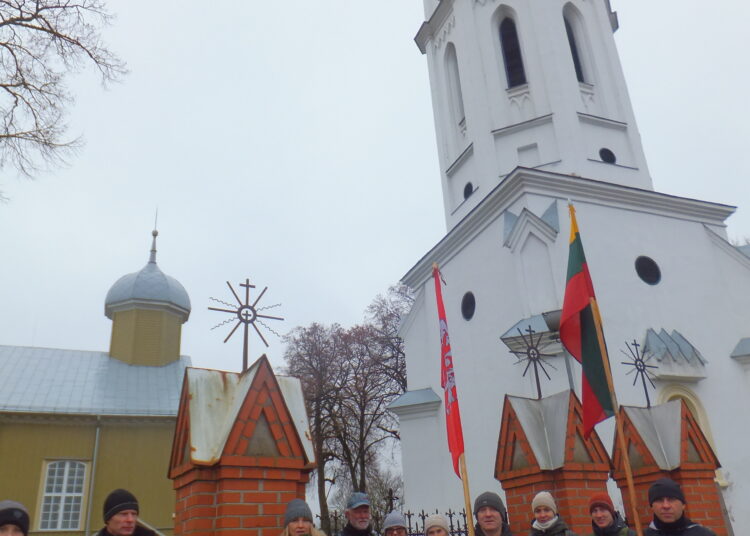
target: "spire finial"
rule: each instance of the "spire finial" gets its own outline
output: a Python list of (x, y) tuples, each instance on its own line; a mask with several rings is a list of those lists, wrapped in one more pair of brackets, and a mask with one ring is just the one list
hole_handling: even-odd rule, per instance
[(149, 263), (156, 263), (156, 239), (158, 235), (158, 230), (154, 229), (151, 234), (152, 234), (153, 239), (152, 240), (152, 246), (150, 252), (150, 256)]
[(150, 253), (149, 263), (153, 263), (156, 264), (156, 238), (158, 235), (157, 225), (158, 221), (158, 206), (155, 213), (154, 228), (152, 232), (152, 245)]

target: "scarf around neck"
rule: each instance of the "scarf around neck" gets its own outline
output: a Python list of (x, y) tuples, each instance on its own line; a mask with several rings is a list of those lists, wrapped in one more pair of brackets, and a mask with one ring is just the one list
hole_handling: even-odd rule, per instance
[(558, 521), (559, 517), (558, 515), (554, 515), (556, 516), (544, 523), (542, 523), (536, 520), (533, 522), (532, 527), (538, 530), (546, 531), (550, 528)]

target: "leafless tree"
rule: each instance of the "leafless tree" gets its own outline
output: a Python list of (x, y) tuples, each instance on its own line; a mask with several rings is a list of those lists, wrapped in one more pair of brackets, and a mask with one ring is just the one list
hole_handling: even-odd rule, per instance
[(341, 365), (343, 331), (339, 325), (326, 326), (314, 323), (307, 327), (298, 327), (285, 336), (286, 349), (284, 358), (287, 364), (286, 373), (297, 377), (301, 380), (311, 427), (311, 432), (317, 465), (316, 470), (316, 480), (322, 528), (326, 533), (330, 534), (330, 522), (327, 501), (326, 483), (331, 481), (326, 468), (328, 463), (337, 457), (334, 451), (338, 446), (334, 441), (334, 429), (332, 425), (332, 416), (338, 409), (338, 398), (339, 386), (344, 380), (344, 372)]
[(80, 138), (66, 138), (66, 109), (74, 100), (66, 81), (67, 75), (90, 65), (97, 69), (103, 84), (118, 80), (126, 73), (124, 62), (108, 49), (102, 41), (100, 29), (111, 22), (113, 16), (107, 11), (103, 0), (1, 0), (0, 5), (0, 124), (0, 167), (10, 165), (23, 175), (31, 176), (40, 169), (65, 163), (66, 159), (80, 144)]

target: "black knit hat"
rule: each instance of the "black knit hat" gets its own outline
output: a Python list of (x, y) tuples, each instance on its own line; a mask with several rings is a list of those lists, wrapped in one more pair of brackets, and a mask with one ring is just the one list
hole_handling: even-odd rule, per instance
[(128, 491), (123, 489), (116, 489), (109, 494), (104, 502), (103, 513), (104, 521), (105, 523), (116, 514), (125, 510), (135, 510), (137, 514), (139, 511), (138, 501), (134, 495)]
[(686, 504), (686, 501), (684, 495), (678, 483), (668, 478), (661, 478), (652, 484), (648, 492), (649, 505), (651, 505), (657, 500), (661, 498), (666, 497), (677, 499)]
[(24, 535), (28, 535), (29, 523), (29, 517), (28, 512), (23, 505), (14, 501), (6, 500), (4, 501), (0, 501), (0, 526), (7, 525), (14, 525), (21, 529)]
[(481, 508), (487, 506), (496, 510), (500, 513), (503, 520), (507, 520), (507, 510), (500, 496), (496, 493), (488, 491), (481, 494), (475, 499), (473, 512), (475, 517)]

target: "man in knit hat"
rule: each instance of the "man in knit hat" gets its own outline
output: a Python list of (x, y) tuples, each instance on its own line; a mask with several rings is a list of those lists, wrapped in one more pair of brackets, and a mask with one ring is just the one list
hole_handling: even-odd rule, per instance
[(513, 536), (508, 523), (507, 510), (500, 496), (496, 493), (487, 490), (475, 499), (473, 512), (477, 522), (475, 529), (476, 536)]
[(407, 532), (406, 525), (406, 521), (402, 513), (395, 510), (387, 515), (384, 521), (382, 529), (385, 536), (406, 536)]
[(635, 530), (629, 529), (617, 512), (615, 511), (613, 502), (606, 492), (593, 494), (589, 502), (589, 509), (592, 519), (593, 533), (589, 536), (636, 536)]
[(14, 501), (6, 500), (0, 502), (0, 535), (5, 536), (27, 536), (29, 527), (29, 514), (25, 507), (21, 504)]
[(339, 532), (339, 536), (375, 536), (371, 526), (371, 517), (369, 496), (362, 492), (353, 492), (348, 499), (346, 509), (344, 513), (347, 522), (343, 529)]
[(653, 519), (646, 531), (646, 536), (660, 536), (664, 535), (677, 536), (716, 536), (714, 532), (692, 521), (685, 515), (686, 501), (680, 486), (674, 481), (668, 478), (662, 478), (653, 483), (648, 492), (649, 504), (653, 513)]
[(100, 530), (97, 536), (155, 536), (155, 532), (144, 527), (138, 524), (139, 505), (135, 496), (127, 490), (121, 489), (116, 489), (109, 494), (105, 500), (103, 508), (103, 518), (106, 526)]

